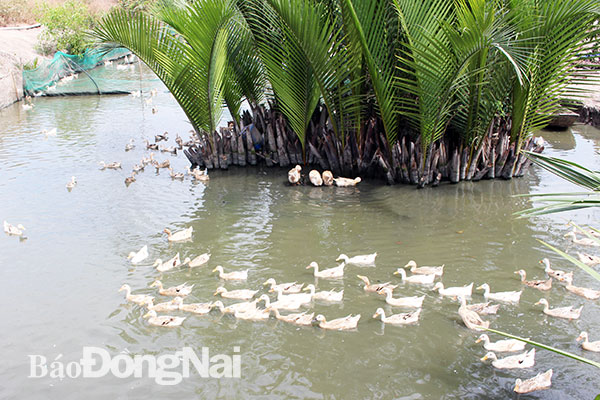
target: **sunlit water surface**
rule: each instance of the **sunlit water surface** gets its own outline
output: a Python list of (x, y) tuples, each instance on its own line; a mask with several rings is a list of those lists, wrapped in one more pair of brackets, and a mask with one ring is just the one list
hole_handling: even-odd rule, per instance
[[(286, 170), (251, 168), (212, 172), (209, 184), (173, 181), (166, 172), (147, 168), (129, 188), (123, 183), (132, 166), (147, 154), (142, 140), (168, 130), (171, 146), (177, 132), (187, 141), (190, 125), (172, 98), (157, 81), (144, 81), (143, 88), (158, 87), (152, 106), (129, 96), (38, 98), (32, 111), (24, 111), (18, 103), (0, 112), (0, 220), (25, 224), (27, 240), (0, 235), (0, 268), (3, 352), (0, 367), (0, 397), (6, 399), (39, 398), (207, 398), (422, 399), (445, 398), (513, 398), (514, 380), (554, 368), (553, 387), (526, 398), (591, 398), (600, 392), (596, 369), (544, 351), (538, 351), (535, 367), (527, 370), (496, 370), (478, 360), (486, 351), (474, 342), (478, 335), (463, 326), (456, 312), (458, 305), (421, 286), (400, 283), (395, 295), (427, 295), (419, 325), (403, 327), (386, 326), (371, 318), (377, 307), (396, 313), (376, 295), (364, 293), (356, 274), (368, 275), (372, 281), (400, 281), (391, 273), (412, 258), (421, 264), (446, 264), (443, 282), (447, 286), (489, 283), (495, 292), (522, 288), (513, 271), (524, 268), (531, 279), (545, 276), (538, 260), (547, 256), (559, 267), (573, 269), (537, 241), (543, 240), (574, 253), (585, 249), (569, 246), (567, 220), (599, 226), (597, 210), (518, 220), (512, 214), (529, 206), (529, 201), (513, 195), (570, 190), (574, 187), (535, 167), (522, 179), (448, 185), (422, 190), (367, 181), (356, 188), (286, 187)], [(118, 287), (128, 282), (136, 293), (156, 293), (147, 286), (159, 277), (168, 286), (186, 281), (196, 286), (186, 302), (214, 300), (213, 292), (222, 282), (210, 271), (218, 264), (227, 270), (249, 269), (249, 280), (243, 284), (225, 283), (227, 288), (259, 288), (267, 278), (318, 284), (318, 290), (345, 289), (343, 304), (314, 304), (311, 308), (331, 319), (354, 313), (363, 315), (356, 332), (331, 332), (309, 327), (300, 328), (271, 320), (264, 322), (237, 321), (229, 315), (190, 316), (179, 329), (149, 327), (139, 306), (126, 303)], [(206, 379), (194, 374), (176, 386), (159, 386), (152, 378), (30, 379), (29, 354), (45, 355), (50, 363), (61, 353), (63, 363), (80, 359), (83, 346), (98, 346), (116, 354), (171, 354), (187, 346), (198, 349), (206, 345), (212, 354), (231, 354), (238, 345), (242, 359), (241, 379)], [(584, 329), (597, 341), (600, 318), (598, 303), (578, 298), (557, 285), (548, 294), (526, 288), (519, 306), (502, 306), (498, 315), (489, 317), (492, 327), (535, 339), (578, 354), (583, 354), (574, 339)], [(569, 132), (543, 133), (549, 143), (547, 154), (561, 156), (600, 170), (598, 130), (578, 125)], [(378, 251), (376, 268), (347, 267), (344, 279), (316, 281), (305, 268), (311, 260), (330, 268), (340, 253), (361, 254)], [(161, 275), (149, 265), (157, 258), (167, 259), (178, 252), (183, 256), (212, 253), (208, 267), (175, 270)], [(543, 296), (554, 306), (585, 304), (581, 320), (571, 322), (546, 317), (534, 303)], [(169, 245), (162, 231), (166, 226), (174, 230), (194, 226), (193, 242)], [(148, 244), (151, 257), (133, 269), (126, 259), (127, 253)], [(157, 160), (170, 159), (176, 171), (183, 171), (189, 165), (182, 153), (175, 157), (159, 152)], [(99, 170), (98, 161), (122, 161), (123, 171)], [(577, 286), (599, 286), (583, 272), (574, 271)], [(137, 70), (125, 71), (132, 80), (153, 77)], [(58, 128), (58, 136), (45, 140), (40, 130)], [(71, 193), (64, 186), (73, 174), (79, 183)], [(137, 148), (127, 153), (123, 147), (133, 137)], [(481, 293), (475, 293), (472, 302), (483, 301)], [(600, 362), (598, 355), (586, 353), (587, 357)]]

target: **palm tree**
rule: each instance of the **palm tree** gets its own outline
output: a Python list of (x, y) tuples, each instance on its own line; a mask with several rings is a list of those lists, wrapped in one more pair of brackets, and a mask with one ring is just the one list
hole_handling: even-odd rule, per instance
[(416, 181), (411, 174), (419, 175), (422, 185), (432, 181), (433, 175), (466, 179), (493, 175), (495, 163), (502, 167), (506, 178), (520, 174), (520, 148), (533, 149), (532, 132), (545, 124), (566, 96), (575, 72), (574, 62), (590, 45), (589, 23), (598, 18), (599, 7), (596, 0), (502, 0), (457, 0), (450, 2), (443, 0), (202, 0), (160, 6), (148, 14), (115, 11), (104, 18), (93, 33), (105, 48), (124, 46), (133, 51), (160, 77), (182, 107), (197, 131), (212, 137), (224, 105), (228, 107), (239, 132), (241, 127), (240, 112), (244, 99), (250, 104), (254, 120), (266, 120), (265, 126), (285, 118), (276, 135), (277, 147), (284, 150), (288, 131), (297, 137), (304, 162), (318, 162), (324, 167), (344, 166), (346, 171), (365, 172), (375, 166), (386, 173), (389, 181)]

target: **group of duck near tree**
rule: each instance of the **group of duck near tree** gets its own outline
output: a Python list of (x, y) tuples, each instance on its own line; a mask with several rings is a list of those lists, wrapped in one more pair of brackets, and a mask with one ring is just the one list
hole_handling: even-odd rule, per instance
[[(308, 179), (313, 186), (330, 186), (335, 185), (339, 187), (346, 187), (355, 186), (361, 182), (361, 178), (357, 177), (353, 179), (340, 177), (334, 179), (332, 172), (328, 170), (323, 171), (322, 175), (318, 170), (314, 169), (309, 172)], [(297, 165), (288, 172), (288, 182), (292, 185), (298, 185), (304, 182), (301, 172), (302, 166)]]

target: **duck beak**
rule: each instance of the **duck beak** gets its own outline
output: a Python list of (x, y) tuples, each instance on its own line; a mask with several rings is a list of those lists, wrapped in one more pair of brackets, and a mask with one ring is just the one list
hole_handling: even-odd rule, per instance
[(148, 317), (150, 313), (147, 313), (143, 315), (143, 318), (147, 318)]
[(218, 270), (216, 268), (212, 270), (212, 272), (216, 272)]
[(480, 340), (482, 339), (478, 338), (475, 343), (479, 343), (482, 341)]
[(394, 273), (393, 271), (393, 275), (399, 275), (400, 274), (399, 271), (395, 271)]
[(218, 293), (216, 290), (213, 295), (214, 296), (216, 296)]
[(310, 269), (312, 267), (310, 265), (306, 267), (306, 269)]
[(268, 293), (269, 292), (270, 293), (274, 292), (274, 289), (269, 289)]
[(488, 356), (486, 355), (479, 360), (484, 361), (486, 361), (488, 358)]

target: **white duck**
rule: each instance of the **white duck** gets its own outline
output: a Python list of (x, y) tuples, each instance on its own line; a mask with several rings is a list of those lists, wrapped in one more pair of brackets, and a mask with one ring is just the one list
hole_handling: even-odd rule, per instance
[(214, 296), (219, 295), (224, 298), (236, 299), (241, 300), (249, 300), (253, 298), (258, 291), (258, 290), (241, 289), (229, 291), (224, 287), (221, 286), (216, 289)]
[(415, 284), (429, 285), (433, 283), (435, 279), (436, 275), (430, 274), (432, 275), (417, 275), (407, 276), (405, 270), (399, 267), (394, 273), (394, 275), (401, 275), (402, 281)]
[(596, 300), (600, 298), (600, 291), (582, 287), (579, 287), (572, 285), (572, 278), (568, 277), (566, 280), (567, 285), (565, 287), (566, 290), (577, 295), (585, 298), (589, 300)]
[(359, 177), (352, 179), (340, 177), (333, 179), (337, 187), (350, 187), (355, 186), (359, 183), (361, 182), (361, 178)]
[(177, 253), (173, 258), (163, 263), (161, 258), (158, 259), (154, 262), (153, 267), (157, 267), (158, 272), (163, 272), (168, 271), (181, 265), (181, 262), (179, 253)]
[(170, 287), (165, 289), (162, 282), (159, 280), (155, 280), (149, 287), (158, 287), (159, 293), (164, 296), (173, 296), (184, 297), (190, 294), (194, 286), (195, 285), (188, 285), (185, 283), (176, 286)]
[(4, 232), (9, 235), (20, 236), (22, 236), (24, 232), (22, 231), (26, 230), (24, 226), (20, 224), (16, 226), (10, 224), (6, 221), (3, 222)]
[(384, 310), (378, 307), (373, 317), (374, 318), (380, 316), (383, 323), (395, 325), (404, 325), (418, 323), (421, 311), (421, 308), (409, 313), (404, 313), (394, 314), (386, 317)]
[(524, 353), (499, 359), (497, 357), (494, 352), (488, 352), (480, 361), (492, 360), (492, 364), (495, 368), (502, 369), (513, 369), (518, 368), (520, 369), (533, 367), (535, 364), (535, 347), (529, 351)]
[(463, 287), (451, 287), (445, 288), (442, 282), (438, 282), (434, 285), (433, 290), (435, 291), (437, 290), (441, 296), (457, 297), (461, 296), (464, 297), (469, 297), (471, 296), (474, 283), (473, 282)]
[(104, 161), (100, 161), (99, 164), (102, 167), (99, 169), (103, 170), (108, 169), (121, 169), (121, 163), (119, 162), (114, 162), (106, 164)]
[(548, 258), (545, 258), (540, 261), (540, 263), (544, 264), (544, 269), (548, 276), (552, 277), (556, 279), (561, 282), (564, 282), (573, 277), (573, 273), (572, 271), (567, 273), (567, 272), (560, 270), (555, 270), (551, 268), (550, 262)]
[(464, 297), (460, 296), (458, 298), (461, 304), (458, 310), (458, 313), (466, 327), (472, 330), (480, 331), (489, 328), (490, 322), (482, 320), (480, 316), (475, 312), (467, 308), (466, 301)]
[(548, 315), (551, 316), (570, 320), (577, 319), (580, 317), (583, 306), (577, 309), (572, 306), (550, 309), (548, 301), (545, 299), (541, 299), (534, 305), (544, 305), (543, 312)]
[(45, 136), (45, 138), (52, 137), (56, 137), (57, 135), (57, 128), (52, 128), (52, 129), (48, 131), (49, 130), (45, 130), (47, 129), (42, 130), (42, 134), (46, 135)]
[(514, 390), (516, 393), (523, 394), (529, 393), (534, 391), (547, 389), (551, 387), (551, 380), (554, 370), (550, 369), (543, 373), (540, 373), (534, 377), (528, 379), (524, 381), (518, 378), (515, 381), (515, 385)]
[(138, 294), (137, 295), (131, 294), (131, 287), (127, 284), (125, 284), (121, 286), (121, 287), (118, 291), (120, 292), (124, 290), (126, 291), (125, 297), (127, 301), (133, 302), (137, 304), (142, 305), (146, 304), (149, 300), (153, 300), (154, 298), (153, 296)]
[(144, 245), (139, 251), (135, 252), (130, 252), (127, 258), (131, 263), (132, 264), (137, 264), (146, 259), (149, 255), (148, 250), (148, 246)]
[(209, 253), (205, 253), (198, 256), (193, 259), (190, 259), (190, 257), (186, 257), (183, 263), (184, 264), (186, 264), (191, 268), (199, 267), (207, 263), (210, 259), (210, 255)]
[(522, 269), (514, 272), (514, 273), (520, 275), (521, 281), (524, 284), (529, 287), (544, 291), (550, 290), (552, 286), (552, 280), (551, 276), (548, 280), (526, 280), (526, 271)]
[(187, 317), (177, 317), (165, 315), (161, 316), (157, 316), (156, 311), (151, 310), (142, 317), (144, 318), (148, 318), (148, 322), (152, 325), (156, 326), (171, 327), (180, 326)]
[(288, 173), (288, 180), (290, 184), (294, 185), (298, 184), (301, 178), (301, 174), (300, 173), (301, 169), (302, 169), (300, 165), (296, 165), (295, 167), (291, 169)]
[(179, 305), (179, 310), (186, 312), (190, 312), (195, 314), (202, 315), (208, 314), (212, 309), (214, 307), (213, 303), (190, 303), (184, 304), (182, 301)]
[(167, 228), (166, 228), (162, 231), (167, 234), (168, 238), (168, 241), (173, 242), (184, 241), (188, 240), (192, 238), (193, 228), (191, 225), (190, 227), (177, 232), (173, 233)]
[(319, 267), (316, 262), (312, 262), (305, 268), (307, 269), (314, 268), (314, 276), (320, 278), (340, 278), (344, 276), (344, 271), (345, 263), (343, 262), (337, 267), (332, 268), (319, 271)]
[(584, 331), (577, 337), (576, 341), (578, 342), (583, 340), (582, 347), (585, 350), (595, 352), (600, 352), (600, 341), (589, 342), (588, 333)]
[(219, 265), (211, 272), (219, 272), (219, 278), (225, 280), (247, 280), (248, 276), (248, 269), (240, 271), (234, 271), (227, 273), (224, 272), (223, 267)]
[(168, 168), (168, 169), (170, 172), (170, 177), (173, 179), (181, 180), (183, 181), (185, 177), (184, 173), (175, 173), (171, 167)]
[(378, 283), (371, 284), (369, 278), (365, 276), (359, 275), (356, 276), (363, 281), (364, 285), (363, 287), (364, 291), (369, 292), (378, 292), (382, 290), (387, 287), (388, 288), (389, 288), (393, 291), (394, 289), (398, 287), (398, 285), (394, 285), (390, 282)]
[(425, 296), (424, 295), (419, 297), (415, 296), (409, 297), (393, 298), (392, 288), (386, 287), (379, 291), (378, 293), (386, 296), (385, 300), (387, 304), (397, 307), (421, 308), (423, 304)]
[(283, 294), (287, 294), (300, 293), (304, 285), (305, 284), (299, 284), (295, 282), (289, 282), (285, 283), (277, 284), (274, 278), (270, 278), (262, 284), (265, 285), (269, 285), (270, 287), (269, 292), (276, 292), (277, 288), (281, 288)]
[(500, 306), (499, 304), (494, 305), (490, 305), (490, 302), (486, 302), (484, 303), (467, 304), (467, 309), (474, 311), (480, 315), (484, 315), (497, 314), (498, 311)]
[(308, 284), (302, 291), (308, 291), (311, 293), (301, 293), (284, 295), (281, 288), (277, 288), (275, 291), (277, 294), (277, 301), (285, 301), (298, 302), (301, 304), (306, 304), (311, 302), (315, 294), (315, 286), (312, 284)]
[(248, 312), (252, 311), (256, 309), (256, 304), (262, 299), (256, 299), (250, 302), (245, 302), (235, 303), (225, 307), (222, 302), (218, 300), (213, 303), (213, 307), (218, 308), (222, 313), (227, 314), (232, 314), (236, 312), (242, 312), (240, 313)]
[(152, 299), (147, 299), (146, 306), (148, 310), (153, 310), (157, 312), (161, 312), (179, 310), (180, 302), (181, 298), (177, 297), (172, 300), (167, 302), (159, 303), (155, 305)]
[(478, 287), (477, 286), (477, 290), (484, 290), (484, 298), (488, 299), (502, 302), (517, 303), (520, 301), (520, 297), (523, 291), (511, 291), (499, 292), (491, 293), (489, 285), (485, 283)]
[(589, 266), (594, 266), (600, 264), (600, 257), (593, 255), (592, 255), (585, 253), (577, 253), (580, 261)]
[(371, 266), (375, 265), (375, 259), (377, 256), (377, 252), (365, 255), (360, 255), (354, 256), (349, 258), (346, 254), (340, 254), (336, 261), (342, 260), (344, 263), (349, 264), (360, 266)]
[(587, 246), (593, 246), (597, 247), (600, 246), (600, 243), (596, 240), (590, 238), (586, 238), (578, 239), (576, 236), (576, 234), (573, 230), (565, 235), (565, 237), (571, 237), (573, 243), (580, 245)]
[(323, 185), (323, 180), (319, 171), (315, 170), (311, 170), (309, 173), (309, 179), (310, 181), (313, 185), (318, 187)]
[(247, 320), (257, 321), (269, 319), (271, 313), (271, 309), (256, 309), (254, 310), (245, 311), (243, 312), (237, 311), (233, 312), (236, 319)]
[(73, 176), (72, 176), (70, 181), (66, 184), (66, 187), (69, 191), (75, 187), (77, 183), (76, 178)]
[(128, 143), (127, 143), (125, 147), (125, 151), (129, 151), (133, 149), (135, 147), (134, 144), (134, 139), (130, 139)]
[(334, 181), (333, 175), (331, 171), (327, 170), (322, 173), (323, 184), (326, 186), (332, 186)]
[(314, 317), (314, 313), (307, 314), (306, 312), (298, 313), (294, 313), (285, 315), (281, 315), (278, 308), (267, 308), (274, 313), (276, 319), (289, 323), (296, 325), (303, 326), (311, 326)]
[(330, 330), (347, 330), (356, 329), (359, 320), (361, 316), (360, 314), (353, 316), (352, 314), (345, 317), (340, 318), (329, 321), (322, 315), (320, 314), (316, 316), (315, 320), (320, 328)]
[(297, 310), (301, 308), (305, 303), (300, 302), (295, 299), (283, 298), (278, 300), (274, 302), (271, 302), (269, 297), (265, 293), (259, 297), (259, 301), (265, 301), (265, 308), (275, 309), (290, 310)]
[(410, 271), (414, 274), (429, 275), (433, 275), (441, 277), (443, 274), (444, 265), (438, 266), (426, 266), (418, 267), (416, 262), (414, 260), (410, 260), (403, 268), (410, 268)]
[(491, 342), (487, 334), (482, 334), (476, 341), (477, 344), (483, 341), (483, 346), (486, 350), (496, 352), (509, 352), (524, 351), (527, 342), (520, 341), (515, 339), (511, 339), (501, 340), (495, 342)]
[(335, 290), (315, 292), (312, 298), (315, 300), (325, 301), (330, 302), (339, 302), (343, 301), (344, 290), (342, 289), (341, 291), (337, 292)]

